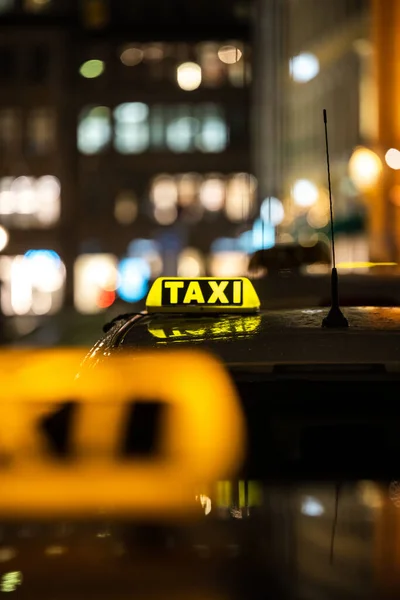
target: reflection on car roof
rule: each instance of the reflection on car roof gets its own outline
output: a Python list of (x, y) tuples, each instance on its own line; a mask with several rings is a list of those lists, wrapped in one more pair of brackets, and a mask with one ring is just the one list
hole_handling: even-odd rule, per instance
[(325, 309), (267, 311), (249, 315), (223, 315), (201, 316), (153, 314), (144, 316), (134, 322), (126, 321), (118, 326), (114, 332), (115, 343), (122, 348), (144, 348), (186, 347), (201, 344), (203, 348), (219, 354), (225, 362), (232, 363), (242, 362), (247, 363), (321, 362), (364, 363), (400, 362), (400, 308), (346, 308), (344, 312), (349, 321), (349, 330), (328, 330), (321, 328), (322, 320), (326, 313)]

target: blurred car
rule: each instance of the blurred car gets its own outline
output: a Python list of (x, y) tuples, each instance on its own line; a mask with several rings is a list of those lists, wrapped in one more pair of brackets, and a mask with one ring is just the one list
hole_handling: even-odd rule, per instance
[[(89, 362), (94, 365), (103, 360), (113, 351), (200, 347), (220, 357), (232, 376), (240, 395), (250, 434), (247, 460), (241, 474), (245, 480), (254, 477), (330, 479), (340, 471), (345, 477), (373, 477), (395, 471), (400, 450), (400, 438), (388, 433), (398, 409), (390, 400), (400, 382), (400, 310), (395, 307), (349, 307), (344, 310), (349, 322), (349, 329), (329, 329), (321, 327), (326, 310), (317, 306), (301, 309), (261, 310), (254, 283), (245, 278), (217, 279), (160, 278), (153, 285), (147, 299), (147, 312), (118, 317), (104, 327), (105, 334), (91, 351)], [(372, 398), (380, 399), (379, 415)], [(371, 447), (370, 439), (379, 440), (379, 444)], [(325, 296), (329, 298), (329, 286)], [(340, 438), (340, 447), (335, 443)]]
[(294, 273), (299, 273), (303, 267), (315, 264), (330, 265), (331, 257), (329, 248), (323, 241), (319, 241), (312, 246), (306, 247), (296, 243), (279, 243), (271, 248), (257, 251), (251, 256), (249, 263), (248, 270), (250, 274), (255, 274), (266, 273), (269, 275), (278, 273), (282, 271), (290, 271)]
[[(313, 307), (328, 308), (331, 303), (331, 279), (327, 268), (326, 274), (300, 274), (287, 271), (257, 278), (252, 281), (259, 297), (262, 305), (266, 309), (277, 309), (290, 308), (297, 309)], [(347, 273), (339, 270), (340, 274), (339, 281), (339, 294), (341, 307), (400, 307), (400, 278), (397, 273), (390, 274), (360, 273), (355, 272)]]
[[(394, 533), (382, 540), (392, 512), (382, 508), (388, 483), (397, 479), (400, 450), (400, 409), (394, 399), (400, 384), (400, 310), (396, 307), (345, 307), (343, 311), (348, 320), (349, 328), (324, 328), (322, 324), (327, 311), (317, 305), (299, 309), (263, 309), (255, 289), (261, 280), (201, 278), (197, 280), (162, 278), (154, 283), (147, 299), (147, 311), (114, 319), (104, 327), (104, 335), (91, 351), (91, 367), (99, 366), (114, 352), (200, 347), (221, 358), (232, 377), (240, 397), (247, 425), (248, 443), (245, 465), (238, 466), (237, 480), (229, 483), (228, 498), (211, 493), (204, 544), (210, 553), (216, 540), (230, 539), (243, 559), (235, 574), (229, 575), (238, 597), (264, 597), (268, 587), (276, 598), (349, 598), (384, 597), (385, 588), (400, 589), (395, 566), (380, 577)], [(242, 281), (241, 300), (235, 303), (233, 283)], [(207, 289), (212, 282), (212, 290), (226, 290), (213, 296)], [(336, 566), (328, 572), (329, 564), (334, 558)], [(254, 592), (256, 586), (264, 591), (264, 596)], [(328, 279), (325, 292), (328, 300), (330, 291)], [(202, 505), (207, 508), (207, 498), (202, 498)], [(336, 521), (340, 517), (340, 525), (336, 534)], [(363, 484), (370, 481), (369, 493)], [(164, 286), (171, 285), (167, 294)]]

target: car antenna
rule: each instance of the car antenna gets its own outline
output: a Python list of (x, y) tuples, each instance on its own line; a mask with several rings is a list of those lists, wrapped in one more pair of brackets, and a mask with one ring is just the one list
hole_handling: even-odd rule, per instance
[(333, 207), (331, 185), (330, 164), (328, 138), (327, 117), (327, 113), (326, 109), (323, 109), (323, 113), (325, 132), (326, 152), (327, 168), (329, 195), (330, 213), (331, 239), (332, 260), (331, 279), (331, 307), (327, 316), (323, 320), (322, 327), (331, 328), (344, 328), (348, 327), (348, 322), (339, 307), (338, 285), (338, 276), (336, 267), (335, 248), (334, 230)]

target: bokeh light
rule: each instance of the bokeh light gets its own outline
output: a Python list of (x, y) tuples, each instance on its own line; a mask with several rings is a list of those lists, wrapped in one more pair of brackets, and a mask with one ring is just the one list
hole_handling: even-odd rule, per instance
[(178, 264), (177, 273), (179, 277), (199, 277), (204, 275), (205, 271), (205, 267), (203, 258), (201, 253), (195, 248), (189, 248), (184, 249), (180, 254), (178, 258)]
[(121, 192), (116, 198), (114, 210), (114, 214), (116, 221), (123, 225), (128, 225), (134, 222), (137, 216), (138, 212), (138, 204), (135, 195), (131, 192)]
[(0, 226), (0, 252), (4, 250), (8, 243), (9, 239), (9, 234), (7, 230), (2, 226)]
[(266, 223), (270, 224), (274, 226), (281, 224), (285, 216), (284, 208), (282, 202), (278, 198), (274, 197), (269, 197), (264, 199), (261, 205), (260, 212), (261, 219)]
[(183, 90), (188, 91), (192, 91), (196, 89), (200, 86), (202, 79), (202, 72), (201, 68), (198, 64), (191, 62), (187, 62), (180, 65), (177, 69), (177, 80), (179, 87)]
[(143, 59), (144, 54), (142, 50), (138, 48), (130, 46), (126, 46), (128, 47), (123, 48), (120, 55), (120, 59), (123, 64), (130, 67), (138, 65)]
[(138, 302), (144, 298), (148, 291), (150, 275), (151, 275), (149, 266), (143, 258), (124, 258), (119, 264), (118, 269), (119, 279), (117, 291), (120, 298), (125, 301), (131, 303)]
[(290, 73), (294, 81), (301, 83), (305, 83), (315, 78), (318, 74), (320, 69), (319, 60), (314, 54), (310, 53), (303, 53), (291, 59), (289, 65)]
[(223, 207), (225, 199), (225, 183), (222, 178), (214, 177), (210, 177), (204, 181), (204, 182), (201, 186), (199, 196), (202, 204), (204, 208), (212, 212), (221, 210)]
[(84, 314), (94, 314), (99, 312), (105, 308), (105, 296), (104, 292), (115, 292), (118, 282), (117, 258), (112, 254), (83, 254), (76, 259), (74, 267), (74, 303), (77, 310)]
[(386, 162), (389, 167), (395, 170), (399, 170), (400, 168), (400, 151), (394, 148), (390, 148), (386, 153), (385, 156), (385, 160)]
[(311, 206), (317, 202), (319, 194), (318, 189), (315, 184), (308, 180), (304, 179), (300, 179), (295, 182), (293, 186), (292, 193), (293, 199), (296, 204), (301, 207), (307, 207)]
[(231, 45), (226, 45), (219, 48), (218, 52), (218, 56), (221, 61), (226, 64), (235, 64), (241, 59), (242, 55), (242, 51), (238, 47)]
[(105, 69), (105, 65), (103, 61), (95, 59), (89, 60), (83, 63), (80, 68), (79, 71), (82, 77), (91, 79), (99, 77), (103, 73)]
[(349, 162), (349, 172), (352, 179), (356, 186), (361, 190), (367, 190), (374, 186), (378, 180), (382, 170), (382, 163), (378, 155), (370, 149), (363, 147), (359, 147), (355, 149)]

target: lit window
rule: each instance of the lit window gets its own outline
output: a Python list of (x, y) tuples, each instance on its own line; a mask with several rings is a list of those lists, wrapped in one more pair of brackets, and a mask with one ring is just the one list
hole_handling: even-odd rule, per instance
[(115, 301), (118, 282), (117, 258), (111, 254), (86, 254), (78, 257), (75, 262), (74, 269), (74, 303), (77, 310), (82, 313), (87, 314), (95, 314), (109, 307)]
[(37, 179), (25, 177), (11, 178), (4, 178), (0, 179), (0, 214), (4, 223), (8, 225), (22, 228), (27, 227), (51, 227), (59, 220), (60, 216), (61, 203), (60, 196), (60, 183), (58, 179), (52, 176), (45, 176)]
[(175, 152), (188, 152), (193, 150), (196, 136), (200, 131), (200, 124), (198, 120), (191, 117), (185, 117), (172, 121), (167, 128), (167, 144), (170, 149)]
[(115, 128), (115, 135), (114, 144), (116, 149), (121, 153), (127, 154), (134, 153), (140, 153), (148, 149), (150, 139), (148, 119), (149, 109), (147, 105), (142, 103), (125, 103), (120, 105), (114, 110)]
[(221, 152), (226, 148), (228, 140), (228, 131), (226, 123), (223, 117), (222, 112), (216, 105), (206, 105), (198, 107), (198, 114), (201, 114), (202, 128), (196, 140), (196, 145), (198, 149), (204, 152)]
[(137, 200), (134, 193), (125, 191), (118, 194), (115, 202), (114, 213), (115, 219), (122, 225), (128, 225), (134, 222), (137, 216), (138, 212), (138, 205)]
[(52, 314), (59, 311), (62, 307), (66, 274), (65, 266), (58, 255), (54, 250), (29, 250), (24, 256), (0, 257), (0, 277), (2, 281), (1, 298), (1, 305), (4, 315), (39, 315)]
[(27, 142), (29, 150), (36, 154), (47, 154), (53, 150), (54, 148), (56, 134), (55, 127), (56, 127), (54, 110), (50, 108), (41, 108), (32, 110), (27, 117)]
[(112, 133), (110, 118), (110, 109), (103, 106), (96, 106), (98, 107), (87, 108), (82, 111), (79, 118), (78, 131), (78, 149), (84, 154), (90, 155), (98, 153), (105, 149), (111, 141)]

